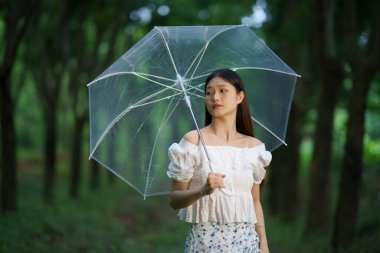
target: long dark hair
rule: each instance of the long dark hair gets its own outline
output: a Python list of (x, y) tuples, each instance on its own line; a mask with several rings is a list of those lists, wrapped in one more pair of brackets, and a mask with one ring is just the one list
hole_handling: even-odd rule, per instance
[[(236, 121), (236, 127), (238, 132), (242, 134), (254, 137), (254, 132), (248, 102), (246, 98), (248, 96), (244, 96), (244, 98), (237, 108)], [(237, 93), (241, 91), (245, 93), (245, 89), (242, 81), (240, 77), (236, 72), (229, 69), (220, 69), (213, 72), (207, 77), (204, 88), (205, 92), (208, 84), (214, 77), (219, 77), (232, 84), (235, 88)], [(206, 126), (210, 124), (212, 120), (212, 116), (211, 116), (206, 107), (205, 114), (205, 124)]]

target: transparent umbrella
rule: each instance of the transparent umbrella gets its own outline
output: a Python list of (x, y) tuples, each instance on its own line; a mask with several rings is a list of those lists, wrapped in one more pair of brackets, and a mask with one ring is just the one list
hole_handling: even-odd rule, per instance
[[(242, 77), (250, 105), (255, 134), (271, 151), (284, 144), (290, 108), (296, 81), (299, 76), (268, 48), (262, 40), (246, 25), (230, 26), (155, 27), (107, 69), (88, 85), (90, 106), (90, 157), (98, 162), (118, 176), (145, 197), (169, 193), (171, 183), (166, 174), (168, 163), (167, 151), (172, 142), (178, 142), (186, 132), (204, 125), (204, 83), (207, 76), (216, 69), (227, 68), (234, 70)], [(203, 147), (207, 154), (207, 149), (203, 143)]]

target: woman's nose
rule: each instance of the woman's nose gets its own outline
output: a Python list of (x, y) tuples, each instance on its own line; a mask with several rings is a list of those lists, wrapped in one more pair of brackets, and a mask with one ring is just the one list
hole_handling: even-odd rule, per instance
[(219, 101), (220, 99), (220, 95), (217, 93), (215, 93), (213, 97), (214, 101)]

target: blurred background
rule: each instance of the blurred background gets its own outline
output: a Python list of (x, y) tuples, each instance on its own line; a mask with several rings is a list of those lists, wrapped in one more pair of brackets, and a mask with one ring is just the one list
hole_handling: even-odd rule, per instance
[(304, 252), (380, 252), (380, 2), (375, 0), (358, 1), (352, 0), (289, 0), (227, 1), (141, 0), (137, 1), (101, 0), (0, 0), (0, 123), (1, 137), (0, 175), (1, 181), (0, 252), (182, 252), (184, 241), (189, 225), (177, 220), (176, 211), (169, 208), (167, 196), (144, 199), (129, 186), (102, 167), (89, 160), (88, 94), (86, 85), (123, 54), (155, 26), (192, 25), (226, 25), (245, 24), (251, 27), (275, 53), (302, 77), (297, 84), (288, 127), (287, 145), (273, 152), (273, 162), (268, 171), (262, 197), (270, 250), (275, 253)]

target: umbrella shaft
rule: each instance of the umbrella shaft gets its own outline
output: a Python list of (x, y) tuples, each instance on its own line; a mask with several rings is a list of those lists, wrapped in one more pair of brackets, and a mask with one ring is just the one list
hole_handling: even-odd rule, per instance
[(206, 147), (205, 142), (198, 125), (192, 109), (190, 98), (187, 94), (184, 82), (186, 82), (178, 73), (177, 75), (177, 82), (179, 82), (180, 86), (181, 87), (183, 91), (184, 97), (185, 102), (189, 109), (194, 123), (199, 136), (207, 158), (208, 159), (210, 171), (212, 172), (214, 171), (212, 168), (211, 163), (211, 159)]
[(188, 105), (194, 123), (199, 136), (203, 147), (207, 158), (208, 159), (210, 171), (212, 172), (214, 171), (211, 165), (211, 159), (206, 147), (206, 145), (202, 134), (200, 130), (194, 115), (193, 111), (191, 107), (191, 104), (190, 106)]

